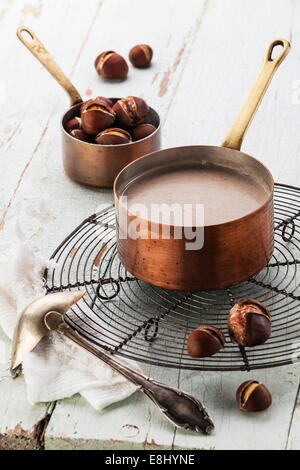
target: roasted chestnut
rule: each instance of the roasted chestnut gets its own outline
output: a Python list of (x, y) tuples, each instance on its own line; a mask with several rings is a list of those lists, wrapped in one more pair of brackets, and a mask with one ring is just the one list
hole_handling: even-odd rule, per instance
[(80, 117), (76, 117), (70, 120), (65, 124), (65, 128), (69, 134), (72, 130), (76, 129), (80, 129), (81, 127), (81, 119)]
[(152, 124), (144, 123), (143, 123), (133, 129), (132, 134), (134, 141), (142, 139), (152, 134), (156, 129)]
[(133, 66), (140, 68), (144, 68), (149, 66), (152, 58), (153, 54), (152, 48), (148, 45), (144, 44), (140, 44), (135, 46), (131, 49), (129, 54), (129, 58)]
[(246, 411), (261, 411), (267, 409), (271, 405), (272, 401), (272, 397), (268, 389), (261, 383), (257, 381), (253, 380), (249, 380), (242, 383), (239, 387), (236, 393), (236, 399), (239, 406), (241, 410)]
[(132, 96), (128, 96), (128, 97), (121, 99), (116, 102), (112, 108), (116, 115), (117, 123), (122, 127), (130, 127), (135, 126), (142, 123), (149, 111), (149, 108), (145, 101), (141, 98), (136, 97)]
[(83, 141), (88, 142), (90, 141), (89, 137), (84, 130), (80, 129), (73, 129), (70, 133), (71, 136), (77, 139)]
[(113, 51), (105, 51), (97, 56), (94, 64), (97, 72), (101, 76), (105, 78), (116, 79), (123, 79), (127, 76), (128, 72), (128, 66), (126, 60), (120, 55)]
[(103, 131), (96, 136), (95, 141), (96, 143), (104, 145), (117, 145), (124, 144), (132, 142), (132, 138), (130, 134), (130, 133), (125, 130), (117, 128), (110, 128)]
[(213, 326), (203, 325), (193, 331), (189, 336), (187, 342), (187, 349), (190, 356), (194, 358), (199, 358), (208, 357), (216, 354), (219, 350), (224, 348), (225, 338), (223, 334), (220, 330)]
[(242, 346), (251, 347), (257, 346), (265, 343), (271, 334), (271, 316), (269, 310), (261, 303), (253, 299), (242, 299), (235, 304), (231, 309), (228, 316), (228, 329), (230, 337), (233, 343), (236, 343)]
[(87, 134), (91, 135), (95, 135), (107, 128), (111, 127), (115, 120), (115, 112), (108, 105), (103, 102), (97, 102), (96, 100), (92, 100), (83, 110), (81, 115), (81, 119), (82, 127)]
[(80, 110), (80, 114), (89, 106), (93, 103), (95, 104), (99, 104), (103, 103), (107, 106), (111, 108), (112, 108), (114, 103), (113, 102), (111, 99), (101, 96), (99, 96), (94, 99), (90, 99), (86, 101), (81, 105)]

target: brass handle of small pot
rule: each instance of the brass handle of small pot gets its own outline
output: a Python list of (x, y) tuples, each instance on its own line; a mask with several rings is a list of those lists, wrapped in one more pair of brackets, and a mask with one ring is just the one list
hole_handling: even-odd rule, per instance
[[(37, 37), (29, 28), (22, 26), (17, 29), (16, 34), (20, 40), (49, 72), (65, 90), (69, 95), (72, 106), (83, 101), (79, 93), (62, 71)], [(23, 34), (24, 32), (28, 34), (31, 38), (31, 40), (26, 40)]]
[[(276, 39), (270, 43), (266, 50), (262, 67), (256, 80), (250, 91), (248, 96), (241, 108), (226, 138), (222, 144), (222, 147), (228, 147), (228, 148), (240, 150), (244, 136), (261, 101), (274, 73), (287, 55), (290, 48), (290, 43), (284, 39)], [(283, 46), (280, 53), (276, 58), (272, 59), (272, 52), (277, 45)]]

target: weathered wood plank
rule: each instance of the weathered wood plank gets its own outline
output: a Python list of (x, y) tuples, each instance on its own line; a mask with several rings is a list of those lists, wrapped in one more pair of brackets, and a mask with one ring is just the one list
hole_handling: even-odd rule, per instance
[[(91, 450), (104, 449), (143, 449), (143, 444), (145, 437), (145, 429), (147, 425), (147, 415), (143, 416), (134, 412), (135, 408), (141, 409), (140, 402), (143, 398), (137, 393), (122, 402), (108, 408), (101, 413), (94, 410), (83, 398), (78, 395), (70, 399), (58, 402), (52, 419), (51, 419), (47, 429), (45, 446), (46, 450), (58, 449), (63, 450), (78, 450), (87, 449)], [(117, 415), (121, 418), (116, 420)]]
[[(19, 2), (9, 2), (6, 10), (0, 10), (0, 37), (7, 47), (2, 49), (1, 58), (6, 65), (3, 70), (1, 104), (7, 108), (8, 117), (0, 120), (0, 148), (1, 154), (0, 163), (2, 184), (0, 190), (0, 207), (3, 217), (10, 206), (10, 199), (16, 192), (34, 154), (38, 151), (39, 142), (45, 133), (46, 123), (53, 110), (53, 105), (62, 93), (60, 89), (48, 87), (47, 82), (39, 79), (41, 68), (34, 62), (32, 57), (16, 39), (15, 32), (18, 25), (24, 22), (39, 34), (39, 30), (51, 39), (46, 47), (52, 48), (51, 41), (55, 36), (54, 43), (58, 52), (62, 47), (63, 24), (71, 31), (78, 14), (82, 13), (81, 18), (84, 23), (81, 29), (82, 33), (76, 37), (73, 43), (67, 40), (65, 51), (66, 63), (70, 69), (76, 64), (82, 44), (85, 40), (96, 13), (99, 13), (99, 3), (95, 2), (89, 9), (79, 6), (76, 10), (69, 11), (74, 2), (59, 3), (60, 15), (57, 19), (58, 2)], [(0, 345), (1, 349), (0, 354), (1, 361), (0, 390), (1, 397), (0, 410), (0, 449), (42, 448), (44, 434), (52, 409), (52, 404), (42, 404), (32, 405), (28, 403), (23, 376), (12, 380), (9, 373), (9, 357), (11, 344), (1, 331)], [(47, 211), (36, 206), (32, 208), (42, 218), (47, 216)], [(59, 31), (57, 35), (53, 35), (53, 26), (55, 22)], [(8, 233), (1, 231), (1, 237), (10, 237)], [(24, 80), (26, 70), (30, 71), (27, 80)], [(23, 70), (22, 74), (16, 73), (16, 70)], [(14, 106), (6, 105), (12, 102)]]
[(294, 410), (291, 421), (291, 424), (288, 437), (287, 444), (286, 448), (289, 450), (300, 450), (300, 387), (299, 385), (297, 396), (295, 401), (295, 405)]
[(2, 331), (0, 333), (0, 393), (1, 397), (0, 404), (0, 450), (15, 449), (40, 449), (43, 444), (44, 433), (48, 419), (48, 415), (51, 411), (51, 405), (46, 403), (33, 405), (29, 404), (27, 399), (24, 380), (22, 376), (12, 380), (9, 370), (10, 350), (11, 344)]
[[(269, 450), (284, 449), (290, 425), (291, 415), (299, 381), (299, 364), (274, 370), (254, 371), (249, 374), (245, 372), (225, 373), (205, 373), (197, 374), (185, 372), (180, 382), (180, 386), (199, 397), (206, 405), (215, 422), (216, 430), (211, 436), (200, 436), (177, 429), (173, 448), (179, 447), (212, 449), (221, 450), (254, 450), (265, 449)], [(238, 387), (242, 382), (251, 378), (258, 380), (265, 384), (271, 392), (273, 397), (273, 405), (267, 410), (260, 413), (248, 413), (240, 411), (235, 400), (235, 394)]]
[[(45, 448), (49, 450), (54, 449), (126, 449), (171, 448), (174, 428), (160, 413), (149, 399), (138, 390), (134, 395), (123, 401), (109, 407), (101, 412), (97, 412), (81, 397), (77, 396), (73, 398), (58, 402), (47, 429), (45, 439)], [(156, 378), (172, 383), (175, 375), (156, 368)], [(149, 435), (150, 423), (155, 419), (155, 435)], [(143, 370), (151, 376), (151, 368), (144, 365)], [(160, 438), (162, 435), (164, 439), (162, 443)]]
[[(196, 41), (183, 73), (182, 79), (168, 116), (168, 122), (164, 134), (164, 145), (169, 146), (201, 144), (220, 145), (224, 139), (241, 105), (245, 99), (255, 79), (261, 65), (265, 49), (270, 41), (279, 37), (291, 39), (292, 45), (291, 51), (276, 73), (245, 138), (243, 150), (261, 159), (272, 171), (276, 180), (296, 185), (300, 183), (299, 166), (297, 158), (299, 144), (298, 129), (300, 104), (295, 102), (295, 92), (293, 88), (296, 84), (300, 52), (297, 46), (300, 40), (298, 21), (300, 14), (300, 6), (297, 2), (281, 0), (265, 0), (261, 2), (230, 0), (226, 2), (211, 0), (208, 4)], [(192, 101), (192, 105), (188, 105), (188, 119), (178, 119), (182, 114), (182, 108)], [(272, 21), (267, 21), (271, 14)]]
[[(72, 1), (59, 2), (58, 0), (53, 0), (46, 2), (15, 2), (4, 17), (0, 33), (0, 40), (7, 46), (1, 50), (1, 59), (5, 64), (1, 78), (2, 87), (5, 91), (2, 95), (2, 106), (6, 108), (5, 115), (0, 118), (0, 168), (1, 176), (6, 185), (1, 185), (0, 190), (1, 211), (0, 220), (0, 228), (3, 229), (7, 212), (25, 174), (28, 170), (31, 160), (39, 157), (39, 147), (49, 126), (49, 121), (54, 121), (56, 125), (52, 139), (59, 140), (59, 119), (68, 103), (68, 99), (59, 103), (59, 98), (63, 93), (57, 84), (16, 37), (15, 32), (19, 24), (24, 24), (32, 29), (39, 37), (67, 75), (72, 76), (72, 71), (76, 65), (87, 37), (90, 26), (99, 12), (102, 2), (78, 2), (75, 9)], [(74, 29), (80, 19), (81, 24)]]

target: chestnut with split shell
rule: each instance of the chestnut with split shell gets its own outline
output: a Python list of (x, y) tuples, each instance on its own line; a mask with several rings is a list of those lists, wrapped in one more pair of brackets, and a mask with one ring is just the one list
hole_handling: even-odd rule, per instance
[(106, 145), (115, 145), (126, 144), (130, 142), (132, 142), (132, 138), (130, 134), (130, 133), (123, 129), (115, 128), (108, 128), (110, 129), (106, 129), (97, 135), (95, 139), (95, 142), (99, 144)]
[(104, 102), (97, 102), (96, 100), (92, 100), (91, 102), (84, 107), (81, 115), (81, 119), (82, 127), (88, 135), (95, 135), (107, 128), (111, 127), (115, 120), (116, 116), (114, 111)]
[(242, 346), (251, 347), (257, 346), (263, 344), (269, 337), (271, 333), (271, 316), (269, 310), (261, 303), (253, 299), (242, 299), (233, 306), (229, 313), (228, 320), (228, 328), (230, 336), (233, 342)]
[(73, 129), (72, 131), (71, 129), (70, 135), (76, 139), (77, 139), (84, 142), (89, 142), (90, 140), (89, 135), (82, 129)]
[(67, 131), (70, 132), (75, 129), (81, 129), (81, 119), (80, 117), (76, 117), (74, 118), (69, 120), (66, 124), (66, 126), (65, 126)]
[(154, 126), (151, 124), (145, 123), (143, 123), (133, 129), (132, 134), (134, 141), (139, 140), (149, 136), (150, 135), (156, 130)]
[(130, 127), (135, 126), (142, 123), (149, 112), (149, 108), (145, 101), (141, 98), (133, 96), (128, 96), (117, 101), (112, 108), (116, 115), (117, 121), (121, 127)]
[(148, 45), (144, 44), (134, 46), (130, 51), (129, 56), (130, 61), (132, 65), (138, 68), (145, 68), (149, 66), (152, 59), (153, 53), (153, 52), (152, 48)]
[[(66, 174), (74, 181), (91, 186), (103, 188), (111, 188), (115, 179), (118, 174), (126, 165), (144, 155), (152, 153), (160, 148), (160, 140), (161, 136), (159, 115), (153, 108), (149, 108), (146, 120), (156, 127), (156, 131), (143, 140), (121, 145), (101, 145), (77, 139), (70, 135), (66, 125), (71, 120), (79, 116), (81, 106), (86, 107), (86, 102), (83, 101), (79, 93), (50, 55), (33, 31), (26, 27), (22, 26), (17, 29), (17, 35), (20, 40), (58, 82), (68, 94), (70, 98), (71, 106), (64, 114), (61, 121), (62, 149), (63, 164)], [(110, 107), (121, 98), (108, 98), (105, 104)], [(100, 132), (96, 130), (95, 135)], [(106, 127), (111, 127), (111, 123)], [(85, 125), (87, 130), (87, 122)]]
[(212, 356), (224, 348), (225, 338), (223, 334), (220, 330), (213, 326), (203, 325), (194, 330), (189, 336), (187, 342), (187, 349), (190, 356), (194, 358), (200, 358)]
[(228, 329), (230, 337), (233, 343), (235, 343), (245, 347), (252, 347), (260, 345), (266, 342), (269, 337), (270, 337), (272, 328), (271, 325), (271, 316), (269, 310), (261, 303), (253, 299), (243, 299), (237, 302), (231, 309), (228, 316)]
[(239, 406), (242, 411), (262, 411), (266, 409), (271, 405), (272, 401), (272, 397), (268, 389), (261, 383), (257, 381), (253, 380), (249, 380), (242, 383), (239, 387), (236, 393), (236, 399)]
[(93, 103), (96, 104), (103, 104), (111, 108), (113, 107), (114, 103), (111, 99), (102, 96), (98, 96), (94, 99), (90, 99), (82, 103), (82, 104), (80, 108), (80, 114), (82, 114), (85, 109)]
[(94, 65), (97, 72), (101, 77), (111, 79), (118, 79), (122, 80), (125, 79), (128, 73), (128, 66), (126, 60), (120, 55), (113, 51), (105, 51), (98, 55), (95, 61)]

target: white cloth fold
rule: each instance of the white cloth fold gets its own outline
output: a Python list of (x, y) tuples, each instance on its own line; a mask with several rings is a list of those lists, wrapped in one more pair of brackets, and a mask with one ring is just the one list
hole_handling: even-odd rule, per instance
[[(80, 392), (96, 410), (100, 410), (111, 404), (124, 399), (135, 391), (136, 387), (104, 363), (68, 339), (55, 332), (50, 332), (37, 346), (33, 351), (25, 356), (23, 363), (23, 369), (29, 402), (47, 402), (65, 398)], [(45, 294), (42, 278), (45, 267), (49, 268), (54, 264), (42, 256), (39, 252), (26, 238), (16, 223), (15, 237), (10, 241), (0, 243), (0, 326), (11, 340), (18, 317), (24, 308), (35, 299)], [(139, 371), (137, 364), (133, 361), (121, 360)]]

